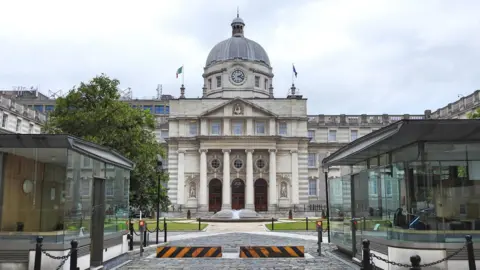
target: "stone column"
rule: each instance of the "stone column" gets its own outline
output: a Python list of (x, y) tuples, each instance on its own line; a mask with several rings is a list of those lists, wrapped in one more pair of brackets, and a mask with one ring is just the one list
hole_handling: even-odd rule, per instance
[(207, 159), (206, 155), (208, 151), (207, 149), (201, 149), (199, 150), (200, 154), (200, 175), (199, 196), (199, 211), (208, 211), (208, 202), (207, 181)]
[(268, 196), (269, 200), (269, 209), (270, 211), (274, 210), (276, 205), (278, 205), (277, 198), (277, 192), (276, 171), (276, 149), (270, 149), (269, 152), (270, 153), (269, 158), (269, 192)]
[(292, 190), (291, 195), (292, 201), (291, 201), (293, 205), (295, 205), (299, 204), (299, 185), (298, 180), (299, 182), (298, 175), (298, 150), (291, 150), (291, 167), (292, 177), (291, 182)]
[(180, 205), (184, 205), (185, 203), (184, 197), (185, 185), (185, 173), (184, 175), (185, 170), (185, 166), (184, 162), (185, 158), (185, 151), (183, 150), (179, 150), (178, 153), (178, 162), (177, 189), (177, 204)]
[(246, 149), (248, 150), (245, 150), (247, 154), (246, 163), (246, 190), (245, 194), (246, 200), (245, 208), (247, 209), (254, 210), (254, 193), (253, 172), (253, 159), (252, 155), (254, 151), (254, 150), (250, 149)]
[(223, 174), (222, 193), (222, 210), (226, 210), (231, 209), (231, 195), (230, 174), (230, 149), (224, 149), (222, 150), (224, 155), (223, 160)]

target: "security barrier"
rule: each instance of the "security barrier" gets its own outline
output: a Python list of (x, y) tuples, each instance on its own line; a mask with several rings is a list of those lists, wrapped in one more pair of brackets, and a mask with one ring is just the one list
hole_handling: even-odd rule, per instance
[(158, 258), (201, 258), (201, 257), (205, 258), (209, 258), (222, 257), (222, 249), (220, 246), (214, 247), (182, 247), (164, 246), (162, 247), (157, 247), (156, 253)]
[(247, 247), (245, 246), (240, 246), (240, 258), (265, 258), (280, 257), (284, 258), (291, 257), (305, 257), (304, 252), (304, 246), (251, 246)]

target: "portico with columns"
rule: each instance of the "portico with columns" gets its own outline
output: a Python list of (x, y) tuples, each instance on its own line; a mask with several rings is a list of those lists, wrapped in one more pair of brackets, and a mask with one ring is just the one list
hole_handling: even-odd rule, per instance
[(259, 212), (290, 208), (296, 205), (308, 202), (308, 145), (306, 99), (292, 90), (287, 98), (275, 98), (273, 88), (273, 71), (266, 51), (257, 43), (244, 37), (245, 22), (237, 16), (232, 23), (232, 37), (217, 44), (208, 56), (203, 75), (204, 81), (202, 98), (188, 98), (188, 88), (183, 88), (181, 98), (169, 100), (168, 137), (168, 166), (169, 170), (168, 195), (175, 210), (179, 208), (202, 212), (215, 212), (224, 209), (251, 209)]

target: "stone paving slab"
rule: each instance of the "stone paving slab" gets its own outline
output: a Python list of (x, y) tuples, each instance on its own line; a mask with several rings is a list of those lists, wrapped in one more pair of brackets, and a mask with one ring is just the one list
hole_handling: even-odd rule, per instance
[[(172, 246), (215, 246), (219, 245), (226, 249), (230, 250), (238, 248), (241, 246), (262, 245), (301, 245), (305, 246), (305, 252), (312, 256), (309, 258), (280, 258), (258, 259), (207, 258), (160, 259), (154, 258), (155, 251), (151, 250), (147, 252), (141, 257), (135, 256), (131, 258), (132, 262), (119, 268), (123, 270), (128, 269), (237, 269), (329, 269), (333, 270), (356, 269), (345, 263), (325, 253), (334, 249), (334, 245), (322, 244), (322, 256), (318, 256), (317, 250), (317, 244), (310, 235), (298, 235), (290, 234), (290, 237), (282, 237), (280, 233), (271, 234), (266, 232), (246, 233), (234, 233), (210, 234), (206, 233), (205, 237), (199, 237), (199, 233), (187, 235), (181, 239), (173, 240), (178, 237), (173, 237), (169, 244)], [(187, 237), (196, 235), (198, 237)]]

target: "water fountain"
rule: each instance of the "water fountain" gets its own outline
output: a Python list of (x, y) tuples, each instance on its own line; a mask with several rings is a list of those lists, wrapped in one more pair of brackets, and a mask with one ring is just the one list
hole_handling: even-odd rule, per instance
[(212, 217), (206, 218), (202, 218), (203, 221), (210, 222), (259, 222), (270, 221), (273, 219), (264, 217), (255, 211), (246, 209), (241, 209), (239, 210), (222, 210), (216, 213)]

